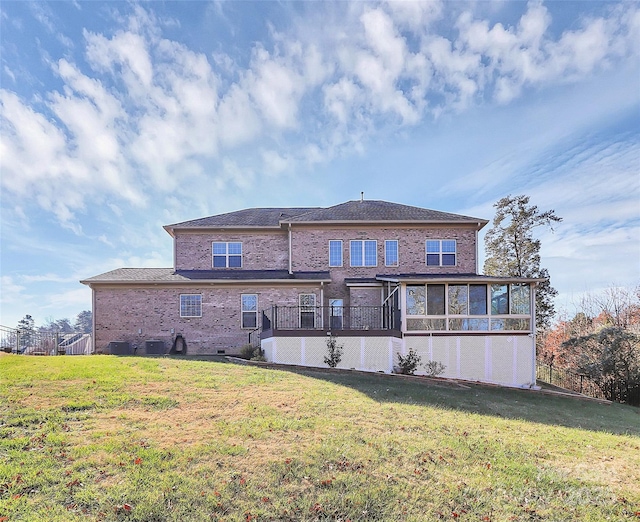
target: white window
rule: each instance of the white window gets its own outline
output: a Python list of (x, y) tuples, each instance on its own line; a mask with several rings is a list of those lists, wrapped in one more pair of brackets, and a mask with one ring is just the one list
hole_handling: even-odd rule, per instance
[(316, 300), (315, 294), (299, 294), (299, 298), (300, 328), (306, 328), (311, 329), (315, 328)]
[(201, 294), (180, 294), (180, 317), (202, 317), (202, 298)]
[(373, 267), (377, 266), (377, 241), (373, 240), (352, 240), (350, 243), (350, 265), (353, 267), (359, 267), (363, 266), (368, 267)]
[(399, 262), (398, 251), (398, 240), (385, 240), (385, 266), (398, 266)]
[(329, 301), (330, 323), (330, 329), (343, 329), (344, 303), (343, 299), (331, 298)]
[(426, 262), (427, 266), (456, 266), (456, 240), (426, 240)]
[(343, 249), (341, 240), (330, 240), (329, 243), (329, 267), (341, 267), (343, 264)]
[(257, 321), (258, 299), (257, 294), (241, 294), (241, 314), (242, 328), (250, 328), (254, 329), (257, 328)]
[(213, 268), (238, 268), (242, 267), (242, 242), (213, 242), (212, 246), (213, 264)]

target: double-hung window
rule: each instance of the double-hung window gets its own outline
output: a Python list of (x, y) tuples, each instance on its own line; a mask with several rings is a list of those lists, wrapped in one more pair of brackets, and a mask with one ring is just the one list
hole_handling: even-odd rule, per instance
[(213, 260), (213, 268), (242, 268), (242, 242), (213, 242), (212, 246)]
[(456, 266), (456, 258), (457, 254), (456, 249), (456, 240), (426, 240), (426, 262), (427, 266)]
[(299, 294), (299, 313), (300, 315), (299, 319), (301, 328), (310, 329), (315, 328), (316, 300), (315, 294)]
[(377, 266), (377, 241), (373, 240), (352, 240), (350, 243), (350, 265), (353, 267), (373, 267)]
[(398, 258), (398, 240), (385, 240), (385, 266), (398, 266), (399, 259)]
[(202, 294), (180, 294), (180, 317), (202, 317)]
[(343, 264), (343, 255), (342, 240), (329, 240), (329, 267), (341, 267)]
[(257, 294), (241, 294), (241, 314), (242, 328), (257, 328), (257, 323), (258, 298)]

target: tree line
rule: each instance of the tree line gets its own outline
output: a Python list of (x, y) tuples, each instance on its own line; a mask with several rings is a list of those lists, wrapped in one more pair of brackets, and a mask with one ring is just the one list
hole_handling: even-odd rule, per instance
[(67, 318), (57, 320), (51, 317), (46, 319), (44, 324), (36, 327), (35, 322), (32, 316), (28, 314), (23, 317), (15, 328), (25, 334), (46, 333), (92, 333), (92, 313), (89, 309), (80, 312), (76, 317), (73, 323)]
[(582, 298), (571, 317), (566, 315), (560, 318), (553, 327), (545, 331), (538, 356), (545, 363), (556, 368), (567, 369), (591, 379), (601, 390), (607, 399), (640, 406), (640, 286), (634, 290), (626, 288), (612, 287), (598, 293), (589, 294)]
[(599, 293), (586, 296), (580, 302), (573, 317), (556, 318), (553, 300), (557, 293), (551, 284), (548, 270), (540, 265), (540, 241), (533, 232), (540, 227), (553, 230), (554, 225), (562, 221), (553, 210), (542, 211), (530, 204), (528, 195), (502, 197), (495, 205), (496, 213), (491, 226), (485, 237), (486, 260), (483, 268), (486, 275), (543, 278), (536, 288), (536, 347), (539, 360), (555, 368), (566, 370), (587, 377), (599, 387), (607, 399), (640, 406), (640, 287), (634, 289), (612, 287)]

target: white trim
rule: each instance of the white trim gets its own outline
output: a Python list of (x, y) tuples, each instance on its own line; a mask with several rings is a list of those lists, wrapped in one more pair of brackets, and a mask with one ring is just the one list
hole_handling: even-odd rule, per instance
[[(315, 330), (316, 324), (316, 317), (317, 297), (315, 293), (299, 293), (298, 296), (299, 322), (298, 327), (302, 329), (302, 318), (303, 308), (313, 308), (310, 310), (305, 310), (306, 313), (311, 312), (313, 313), (313, 327)], [(301, 301), (302, 296), (313, 296), (313, 305), (303, 305)]]
[(535, 297), (537, 289), (537, 283), (535, 283), (530, 285), (530, 293), (531, 305), (530, 303), (532, 321), (531, 328), (531, 335), (533, 343), (532, 348), (532, 378), (531, 382), (533, 386), (537, 386), (537, 374), (536, 370), (537, 354), (537, 348), (536, 344), (537, 338), (536, 315), (536, 299)]
[[(350, 240), (349, 247), (349, 257), (350, 267), (359, 268), (373, 268), (378, 266), (378, 244), (377, 240), (373, 239), (363, 239), (361, 240)], [(353, 265), (353, 261), (352, 250), (351, 245), (357, 242), (362, 243), (362, 265)], [(366, 250), (365, 243), (367, 242), (371, 242), (375, 243), (375, 265), (366, 265)]]
[[(258, 293), (241, 293), (241, 304), (240, 325), (241, 329), (245, 330), (248, 329), (253, 330), (258, 327), (258, 317), (259, 303), (258, 299), (259, 299)], [(243, 296), (255, 296), (256, 310), (244, 310), (244, 303)], [(244, 313), (255, 313), (255, 322), (256, 320), (255, 326), (244, 326)]]
[[(445, 268), (458, 266), (458, 258), (457, 239), (434, 239), (430, 238), (425, 240), (424, 247), (425, 245), (425, 265), (433, 267), (445, 267)], [(455, 252), (443, 252), (443, 241), (452, 241), (455, 246)], [(428, 242), (439, 242), (439, 252), (428, 252), (427, 247)], [(446, 264), (448, 265), (443, 264), (443, 255), (451, 255), (452, 253), (455, 257), (455, 261), (453, 265)], [(436, 253), (439, 257), (439, 265), (430, 265), (428, 262), (428, 256), (431, 255), (436, 255)], [(476, 271), (477, 274), (477, 268)]]
[(478, 242), (479, 232), (477, 229), (475, 232), (475, 267), (476, 265), (475, 273), (478, 274), (479, 272), (479, 249)]
[[(384, 266), (387, 267), (398, 267), (400, 263), (399, 262), (399, 241), (396, 239), (392, 239), (390, 240), (384, 240)], [(395, 242), (396, 244), (396, 263), (394, 264), (389, 264), (387, 260), (387, 242)]]
[[(413, 284), (401, 283), (402, 331), (409, 334), (452, 332), (463, 334), (483, 334), (487, 335), (502, 334), (507, 334), (511, 335), (527, 333), (531, 335), (531, 329), (535, 323), (535, 308), (530, 308), (530, 314), (519, 314), (511, 313), (511, 304), (510, 293), (512, 284), (524, 284), (522, 283), (500, 283), (507, 288), (509, 299), (509, 305), (505, 314), (491, 314), (491, 287), (494, 283), (437, 281), (433, 280), (428, 283), (419, 283)], [(452, 314), (449, 310), (449, 295), (451, 286), (467, 286), (467, 312), (469, 312), (470, 293), (469, 285), (479, 285), (486, 286), (486, 313), (476, 315), (468, 314)], [(408, 314), (406, 295), (408, 286), (425, 287), (425, 314)], [(444, 314), (428, 315), (428, 285), (444, 285)], [(415, 320), (445, 320), (445, 330), (408, 330), (408, 320)], [(450, 329), (450, 320), (478, 320), (487, 321), (487, 329), (461, 330)], [(502, 321), (511, 319), (516, 320), (528, 320), (529, 328), (525, 330), (515, 330), (506, 328), (499, 330), (491, 330), (492, 321)], [(534, 293), (532, 289), (534, 285), (530, 283), (530, 296)]]
[(364, 287), (379, 287), (383, 288), (383, 283), (381, 282), (360, 282), (357, 281), (353, 282), (349, 282), (344, 284), (349, 288), (353, 287), (357, 288)]
[[(179, 296), (179, 316), (182, 318), (198, 318), (202, 317), (202, 293), (180, 293)], [(200, 315), (183, 315), (182, 310), (183, 306), (182, 305), (182, 298), (187, 296), (194, 297), (200, 297)]]
[[(211, 246), (211, 265), (214, 270), (227, 268), (231, 268), (238, 269), (243, 268), (244, 264), (244, 250), (242, 241), (212, 241)], [(215, 254), (213, 250), (215, 244), (225, 244), (225, 254)], [(229, 251), (229, 244), (240, 244), (240, 254), (230, 254)], [(236, 267), (231, 267), (229, 263), (230, 256), (236, 257), (239, 255), (240, 259), (240, 266)], [(225, 267), (215, 267), (214, 257), (225, 257)]]
[[(177, 270), (177, 246), (176, 241), (177, 243), (177, 238), (174, 237), (173, 240), (173, 266), (174, 270)], [(213, 262), (213, 257), (212, 259), (212, 264)]]
[[(344, 265), (344, 249), (343, 240), (339, 239), (329, 239), (328, 263), (329, 268), (336, 268), (343, 267)], [(331, 243), (333, 242), (339, 242), (340, 244), (340, 264), (338, 265), (332, 265), (331, 262)]]

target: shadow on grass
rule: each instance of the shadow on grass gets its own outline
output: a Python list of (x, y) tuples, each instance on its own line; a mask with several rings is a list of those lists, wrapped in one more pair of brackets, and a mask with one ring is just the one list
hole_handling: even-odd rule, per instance
[(623, 435), (640, 437), (640, 408), (613, 403), (605, 403), (577, 397), (549, 394), (539, 391), (510, 388), (469, 382), (459, 383), (454, 381), (354, 371), (255, 363), (225, 356), (185, 356), (171, 355), (166, 357), (178, 360), (250, 365), (268, 371), (285, 371), (351, 388), (381, 403), (414, 404), (510, 419)]
[(640, 408), (614, 403), (605, 403), (576, 397), (548, 394), (533, 390), (525, 390), (466, 382), (462, 384), (452, 381), (375, 373), (278, 366), (268, 366), (273, 370), (286, 371), (348, 387), (366, 395), (375, 401), (422, 405), (484, 415), (587, 430), (640, 437)]

